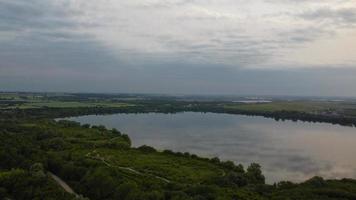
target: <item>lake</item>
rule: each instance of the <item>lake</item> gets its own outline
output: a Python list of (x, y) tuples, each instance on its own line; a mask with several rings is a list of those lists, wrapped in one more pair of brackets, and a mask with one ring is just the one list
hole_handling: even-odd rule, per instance
[(163, 114), (159, 113), (139, 114), (94, 115), (66, 118), (82, 123), (87, 123), (95, 125), (104, 125), (110, 128), (115, 128), (129, 135), (135, 147), (146, 144), (161, 150), (170, 149), (175, 151), (188, 152), (207, 157), (218, 157), (222, 160), (231, 160), (246, 166), (250, 163), (255, 162), (260, 164), (269, 184), (280, 180), (301, 181), (316, 175), (322, 176), (326, 178), (356, 178), (356, 128), (320, 123), (315, 123), (284, 121), (278, 121), (261, 117), (254, 117), (238, 115), (206, 113), (185, 112), (176, 114)]

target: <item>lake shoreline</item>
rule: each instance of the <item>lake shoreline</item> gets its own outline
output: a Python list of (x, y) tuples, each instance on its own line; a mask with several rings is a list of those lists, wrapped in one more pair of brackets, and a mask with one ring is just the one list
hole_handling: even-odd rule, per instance
[[(341, 130), (350, 137), (350, 133), (354, 131), (352, 127), (342, 126), (337, 126), (326, 123), (316, 123), (285, 121), (275, 121), (271, 119), (261, 117), (227, 114), (188, 112), (180, 112), (182, 113), (170, 114), (155, 113), (135, 114), (93, 115), (79, 117), (79, 119), (92, 119), (90, 120), (75, 120), (76, 118), (64, 118), (84, 123), (88, 123), (94, 125), (104, 125), (110, 128), (115, 128), (128, 134), (132, 140), (134, 146), (149, 145), (161, 150), (168, 149), (181, 152), (190, 152), (205, 157), (218, 157), (224, 160), (230, 160), (247, 165), (252, 162), (256, 162), (261, 163), (267, 176), (271, 176), (270, 172), (281, 177), (275, 181), (284, 180), (302, 181), (311, 177), (293, 173), (292, 170), (309, 170), (310, 176), (316, 172), (315, 170), (320, 168), (322, 174), (327, 174), (328, 162), (322, 161), (318, 161), (307, 153), (303, 153), (299, 146), (304, 146), (301, 144), (293, 144), (295, 149), (289, 149), (290, 141), (300, 141), (302, 136), (307, 138), (312, 136), (311, 141), (317, 143), (316, 135), (331, 137), (335, 137), (337, 132)], [(283, 177), (282, 173), (272, 171), (275, 165), (284, 166), (288, 166), (288, 177)], [(226, 142), (210, 143), (210, 141), (220, 141), (222, 137), (227, 137)], [(177, 136), (183, 134), (187, 139), (194, 142), (188, 142)], [(125, 119), (119, 123), (115, 122), (115, 116)], [(184, 146), (178, 146), (170, 141), (179, 141), (176, 143), (187, 144)], [(235, 129), (234, 128), (241, 131), (231, 132), (228, 128)], [(207, 153), (210, 146), (214, 146), (213, 150)], [(209, 116), (208, 122), (201, 116)], [(246, 146), (243, 142), (254, 144), (251, 146)], [(270, 161), (262, 158), (265, 156), (270, 157)], [(340, 174), (339, 169), (334, 168), (333, 170)], [(256, 138), (244, 138), (245, 135)], [(318, 151), (310, 146), (311, 151)], [(239, 141), (243, 143), (234, 144), (235, 141)], [(95, 119), (101, 119), (94, 124)], [(235, 138), (239, 135), (235, 133), (245, 134)], [(290, 133), (284, 136), (285, 131)], [(324, 135), (321, 133), (328, 129)], [(198, 138), (211, 138), (206, 140)], [(204, 128), (207, 123), (209, 128)], [(269, 125), (263, 128), (263, 124)], [(315, 135), (315, 131), (321, 132)], [(245, 153), (245, 149), (251, 149)], [(162, 129), (160, 123), (164, 124)], [(278, 148), (272, 146), (277, 144)], [(185, 127), (180, 125), (185, 123)], [(245, 129), (240, 130), (241, 126)], [(253, 130), (260, 126), (261, 128)], [(291, 152), (286, 154), (282, 152)], [(172, 137), (170, 134), (175, 133)], [(196, 125), (188, 125), (194, 123)], [(176, 127), (183, 127), (179, 129)], [(246, 154), (249, 152), (253, 154)], [(282, 171), (286, 169), (281, 168)], [(245, 122), (248, 126), (244, 125)]]

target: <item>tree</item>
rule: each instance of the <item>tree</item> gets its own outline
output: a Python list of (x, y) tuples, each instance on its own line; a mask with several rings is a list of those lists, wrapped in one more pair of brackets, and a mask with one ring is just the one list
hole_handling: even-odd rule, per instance
[(247, 169), (247, 171), (246, 173), (249, 183), (256, 184), (264, 184), (265, 182), (265, 178), (263, 174), (262, 175), (261, 167), (260, 165), (256, 163), (252, 163)]
[(215, 164), (219, 164), (220, 163), (220, 159), (217, 157), (215, 157), (211, 159), (211, 163), (212, 162)]
[(140, 152), (149, 153), (153, 153), (158, 151), (154, 148), (146, 145), (141, 145), (143, 146), (138, 147), (138, 150), (142, 151)]
[(321, 187), (326, 185), (326, 184), (325, 180), (322, 177), (316, 176), (314, 177), (313, 177), (310, 179), (306, 181), (305, 180), (305, 184), (306, 184), (316, 187)]
[(33, 164), (30, 168), (30, 172), (32, 176), (38, 178), (42, 178), (46, 177), (42, 163), (37, 163)]
[(223, 167), (227, 168), (228, 169), (233, 170), (235, 168), (235, 164), (231, 161), (226, 161), (221, 163)]
[(85, 128), (90, 128), (92, 126), (89, 124), (83, 124), (82, 127)]
[(141, 193), (136, 183), (135, 182), (128, 181), (124, 183), (123, 183), (117, 187), (116, 192), (117, 190), (117, 194), (114, 196), (116, 196), (121, 199), (129, 200), (140, 199)]
[(113, 128), (112, 131), (112, 133), (119, 135), (121, 135), (121, 132), (119, 131), (115, 128)]
[(131, 145), (131, 141), (128, 135), (126, 134), (122, 134), (123, 139), (129, 144), (130, 147)]
[(110, 173), (108, 168), (98, 168), (96, 169), (88, 172), (85, 176), (82, 181), (82, 185), (83, 185), (87, 193), (85, 194), (91, 199), (108, 199), (113, 193), (116, 187), (116, 186), (115, 182), (118, 180), (114, 180), (114, 178)]

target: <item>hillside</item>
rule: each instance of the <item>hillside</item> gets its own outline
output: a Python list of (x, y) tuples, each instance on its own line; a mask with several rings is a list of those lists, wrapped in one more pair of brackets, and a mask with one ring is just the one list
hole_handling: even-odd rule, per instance
[[(2, 119), (0, 125), (0, 197), (11, 199), (65, 199), (88, 198), (93, 200), (98, 199), (356, 199), (356, 181), (347, 179), (339, 180), (324, 180), (320, 177), (316, 177), (303, 183), (297, 184), (289, 182), (283, 182), (272, 185), (264, 184), (264, 177), (258, 164), (252, 164), (246, 169), (230, 161), (221, 161), (217, 158), (203, 158), (187, 153), (173, 152), (169, 150), (158, 150), (148, 146), (133, 148), (128, 136), (116, 130), (108, 130), (102, 126), (81, 125), (75, 122), (65, 121), (56, 121), (49, 119)], [(79, 196), (67, 193), (49, 174), (53, 174), (61, 179), (73, 189)]]

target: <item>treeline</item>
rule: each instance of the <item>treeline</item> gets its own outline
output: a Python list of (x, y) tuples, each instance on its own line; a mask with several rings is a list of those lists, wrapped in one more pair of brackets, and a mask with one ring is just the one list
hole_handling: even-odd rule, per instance
[(250, 116), (263, 116), (263, 117), (275, 119), (277, 121), (282, 121), (286, 120), (297, 121), (307, 122), (318, 123), (327, 123), (336, 124), (344, 126), (350, 126), (355, 127), (356, 125), (356, 118), (351, 117), (333, 116), (321, 115), (295, 111), (279, 111), (269, 112), (255, 111), (233, 110), (221, 110), (220, 112), (224, 113), (233, 114), (238, 114)]
[(356, 126), (356, 117), (339, 116), (316, 114), (294, 111), (276, 111), (272, 112), (266, 111), (261, 111), (243, 110), (226, 108), (218, 102), (211, 103), (197, 102), (160, 101), (135, 101), (134, 106), (116, 107), (87, 107), (65, 108), (51, 108), (47, 107), (35, 109), (8, 109), (0, 110), (0, 114), (5, 118), (58, 118), (85, 115), (97, 115), (121, 113), (148, 113), (150, 112), (163, 113), (194, 112), (205, 112), (218, 113), (237, 114), (251, 116), (260, 116), (274, 119), (278, 121), (282, 120), (287, 120), (308, 122), (312, 122), (314, 123), (319, 122), (343, 125), (344, 126)]

